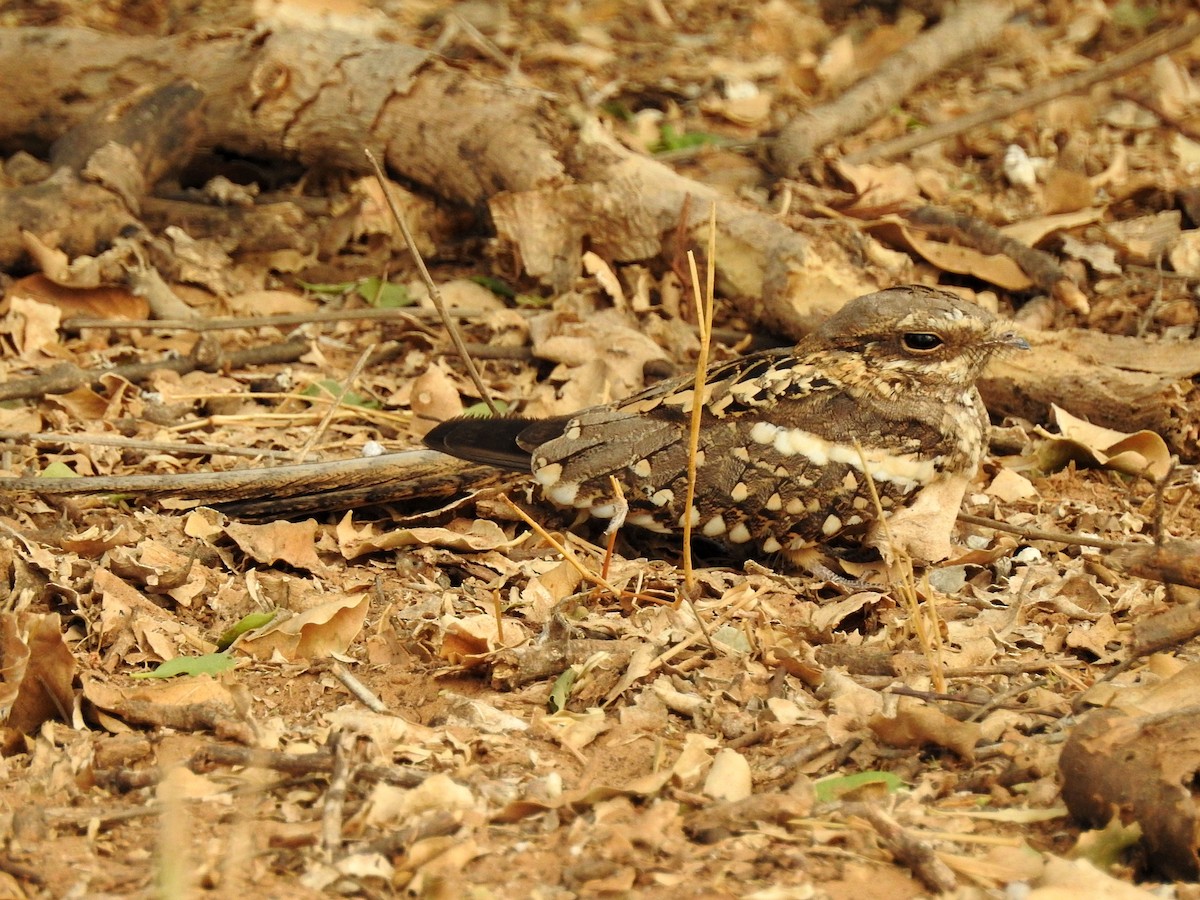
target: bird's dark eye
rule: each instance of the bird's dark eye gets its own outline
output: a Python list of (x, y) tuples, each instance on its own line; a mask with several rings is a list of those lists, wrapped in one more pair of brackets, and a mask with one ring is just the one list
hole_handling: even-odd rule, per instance
[(943, 340), (937, 333), (917, 332), (904, 333), (902, 340), (904, 348), (910, 351), (918, 353), (928, 353), (943, 345)]

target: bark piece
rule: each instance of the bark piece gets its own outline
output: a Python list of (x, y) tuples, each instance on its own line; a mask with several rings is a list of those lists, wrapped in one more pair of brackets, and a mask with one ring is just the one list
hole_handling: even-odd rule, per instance
[(1194, 412), (1200, 399), (1195, 379), (1200, 372), (1200, 344), (1194, 341), (1155, 341), (1132, 337), (1105, 335), (1075, 328), (1054, 333), (1027, 334), (1032, 350), (1016, 356), (995, 360), (978, 386), (992, 416), (1015, 416), (1034, 422), (1050, 422), (1050, 405), (1055, 404), (1090, 423), (1123, 431), (1151, 430), (1159, 434), (1186, 463), (1200, 458), (1200, 424)]
[(1090, 712), (1072, 732), (1059, 759), (1063, 782), (1062, 795), (1073, 816), (1094, 827), (1103, 827), (1116, 812), (1125, 824), (1137, 821), (1143, 830), (1144, 867), (1170, 879), (1195, 880), (1200, 874), (1200, 812), (1192, 789), (1200, 769), (1200, 710), (1192, 707), (1149, 716), (1130, 716), (1113, 708)]

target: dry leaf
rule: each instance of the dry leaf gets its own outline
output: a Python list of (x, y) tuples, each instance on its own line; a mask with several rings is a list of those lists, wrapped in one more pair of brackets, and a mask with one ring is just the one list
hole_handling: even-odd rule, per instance
[(1129, 474), (1142, 475), (1156, 480), (1165, 477), (1171, 465), (1171, 452), (1160, 436), (1150, 431), (1144, 431), (1128, 434), (1097, 426), (1075, 417), (1053, 404), (1051, 412), (1062, 434), (1055, 435), (1038, 428), (1036, 432), (1049, 440), (1037, 450), (1036, 454), (1040, 468), (1053, 471), (1072, 459), (1083, 464), (1109, 468)]
[(363, 593), (330, 600), (295, 616), (278, 618), (262, 630), (242, 637), (235, 646), (240, 650), (261, 659), (269, 659), (276, 653), (289, 660), (320, 658), (344, 653), (362, 629), (369, 607), (370, 595)]
[(240, 523), (231, 523), (224, 526), (224, 531), (238, 546), (241, 550), (258, 563), (272, 565), (278, 562), (285, 562), (291, 566), (313, 572), (321, 572), (326, 568), (316, 554), (315, 543), (318, 527), (315, 519), (297, 523), (280, 521), (264, 525), (248, 525)]

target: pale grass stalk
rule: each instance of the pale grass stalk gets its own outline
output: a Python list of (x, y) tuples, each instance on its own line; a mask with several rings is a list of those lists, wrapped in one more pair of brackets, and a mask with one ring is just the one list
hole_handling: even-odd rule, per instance
[(895, 589), (907, 610), (924, 657), (929, 667), (934, 690), (941, 693), (946, 692), (946, 682), (943, 663), (940, 621), (937, 610), (936, 594), (929, 583), (927, 573), (924, 578), (924, 586), (930, 601), (927, 605), (929, 622), (919, 601), (912, 560), (908, 554), (897, 546), (893, 538), (864, 452), (860, 443), (855, 439), (854, 445), (861, 461), (862, 469), (875, 510), (883, 529), (890, 556), (900, 568), (901, 580), (895, 581), (889, 564), (886, 568), (889, 585)]
[(713, 317), (715, 273), (716, 207), (714, 203), (710, 208), (708, 254), (704, 295), (700, 290), (698, 273), (694, 255), (690, 250), (687, 255), (697, 313), (700, 346), (696, 364), (688, 446), (687, 487), (683, 518), (683, 556), (685, 583), (689, 596), (694, 589), (695, 579), (691, 548), (693, 523), (691, 514), (695, 498), (698, 447), (704, 399), (704, 390), (710, 351)]

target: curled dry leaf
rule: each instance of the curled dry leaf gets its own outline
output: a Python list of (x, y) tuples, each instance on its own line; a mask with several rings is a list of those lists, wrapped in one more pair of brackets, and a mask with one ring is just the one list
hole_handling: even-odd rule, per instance
[(247, 635), (237, 642), (236, 648), (260, 659), (270, 659), (277, 653), (287, 660), (311, 659), (344, 653), (361, 630), (369, 607), (369, 594), (348, 595), (323, 603), (295, 616), (275, 619), (261, 631)]
[(45, 722), (56, 718), (70, 723), (74, 702), (73, 680), (75, 671), (75, 660), (63, 637), (61, 620), (59, 614), (2, 613), (0, 617), (0, 657), (4, 664), (0, 674), (0, 708), (7, 710), (3, 725), (23, 734), (33, 734)]
[(949, 749), (963, 759), (969, 761), (974, 759), (974, 749), (981, 736), (980, 725), (961, 722), (935, 709), (910, 698), (900, 698), (896, 716), (874, 715), (869, 722), (869, 727), (881, 741), (895, 747), (910, 747), (926, 745), (940, 746)]
[(1148, 430), (1130, 434), (1094, 425), (1074, 416), (1057, 406), (1052, 406), (1052, 415), (1062, 434), (1056, 435), (1039, 428), (1037, 432), (1048, 440), (1036, 452), (1037, 464), (1044, 470), (1053, 471), (1063, 467), (1070, 460), (1092, 466), (1107, 468), (1133, 475), (1143, 475), (1155, 480), (1165, 477), (1171, 466), (1171, 453), (1162, 437)]

